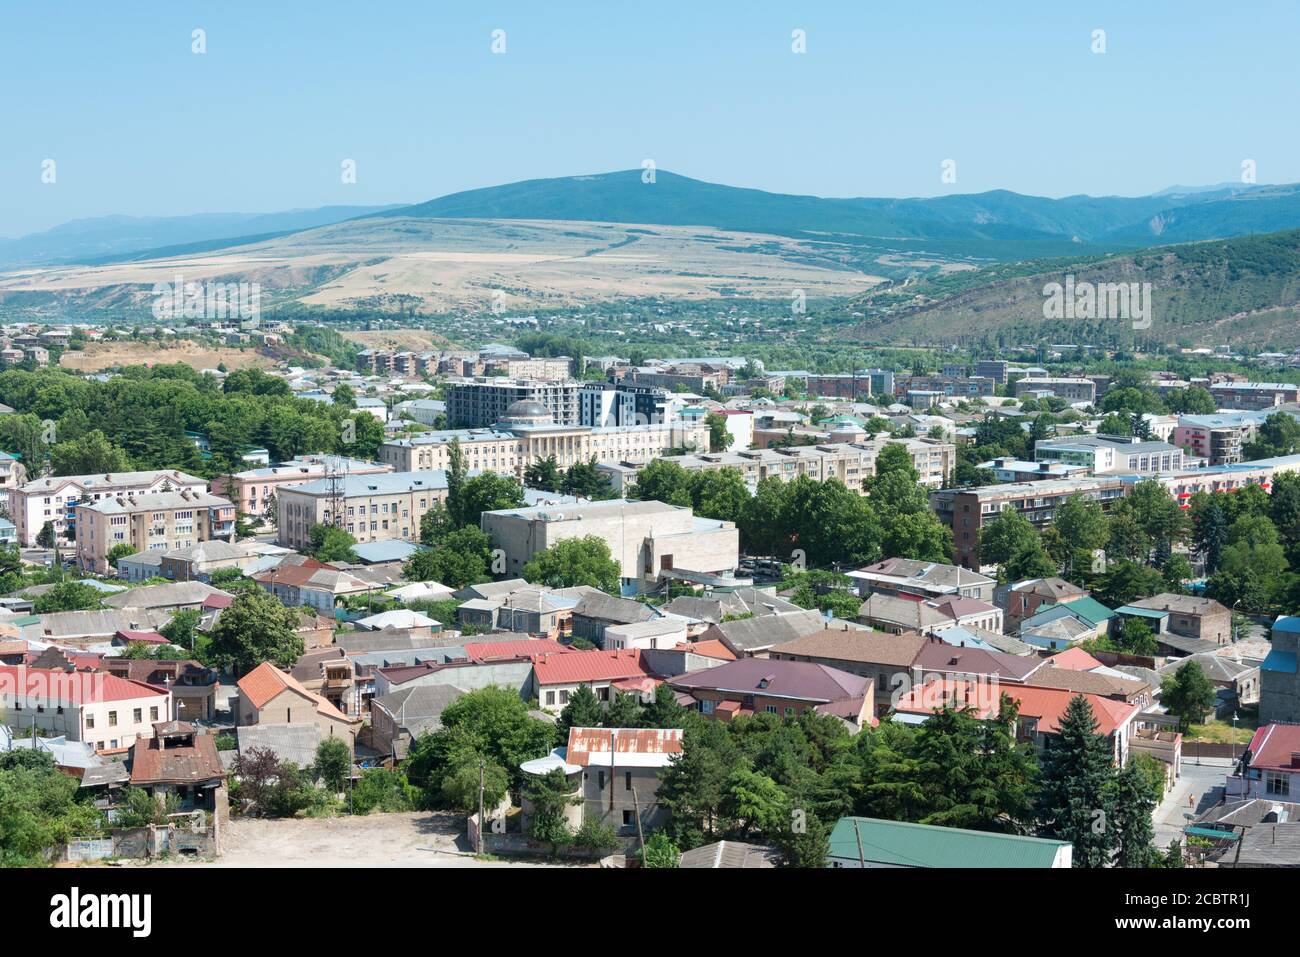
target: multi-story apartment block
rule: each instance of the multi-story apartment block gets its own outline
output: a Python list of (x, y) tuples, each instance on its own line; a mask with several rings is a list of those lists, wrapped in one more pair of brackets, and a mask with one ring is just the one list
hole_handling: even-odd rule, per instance
[[(751, 491), (766, 478), (778, 478), (787, 482), (803, 475), (818, 482), (835, 478), (854, 491), (863, 492), (865, 481), (875, 475), (875, 465), (881, 450), (888, 444), (901, 444), (908, 449), (922, 484), (932, 488), (941, 488), (951, 477), (955, 464), (956, 451), (954, 444), (932, 439), (896, 439), (881, 437), (856, 443), (831, 443), (813, 446), (798, 446), (715, 453), (660, 456), (663, 461), (675, 463), (688, 470), (716, 470), (734, 468), (740, 471)], [(602, 470), (610, 476), (614, 491), (620, 494), (635, 483), (636, 477), (649, 461), (601, 463)]]
[(25, 547), (34, 546), (38, 535), (46, 522), (52, 522), (57, 537), (65, 543), (74, 531), (74, 507), (80, 503), (90, 503), (119, 496), (185, 491), (195, 493), (207, 492), (207, 481), (182, 471), (148, 471), (39, 478), (16, 487), (10, 491), (10, 513), (16, 527), (20, 544)]
[(1079, 402), (1092, 403), (1096, 400), (1097, 386), (1093, 380), (1085, 378), (1053, 377), (1025, 377), (1017, 380), (1015, 384), (1015, 394), (1017, 398), (1029, 395), (1052, 395), (1066, 400), (1072, 403)]
[(134, 553), (159, 550), (166, 551), (188, 548), (199, 542), (217, 540), (232, 541), (235, 532), (236, 508), (229, 500), (208, 493), (184, 490), (142, 495), (123, 495), (94, 502), (77, 504), (74, 508), (77, 564), (81, 569), (103, 574), (112, 570), (106, 556), (112, 549), (123, 544), (130, 546)]
[(690, 415), (655, 424), (603, 427), (555, 425), (546, 409), (536, 402), (520, 402), (509, 408), (496, 428), (477, 430), (451, 430), (428, 433), (385, 443), (380, 450), (380, 460), (401, 472), (447, 469), (452, 440), (458, 441), (468, 468), (523, 477), (526, 467), (534, 461), (554, 457), (560, 469), (595, 458), (598, 463), (629, 461), (646, 463), (675, 448), (707, 448), (708, 430), (701, 415)]
[(895, 392), (894, 372), (887, 370), (869, 369), (847, 374), (808, 375), (807, 380), (807, 391), (810, 396), (862, 401), (874, 396), (892, 398)]
[(993, 485), (978, 488), (945, 489), (931, 492), (930, 503), (940, 520), (953, 530), (956, 563), (980, 571), (979, 538), (982, 527), (1007, 508), (1015, 508), (1035, 527), (1041, 529), (1050, 524), (1059, 505), (1076, 492), (1101, 503), (1104, 507), (1127, 494), (1130, 485), (1118, 478), (1100, 476), (1092, 478)]
[(1208, 459), (1210, 465), (1228, 465), (1242, 461), (1244, 445), (1253, 439), (1256, 432), (1269, 413), (1262, 411), (1245, 411), (1208, 415), (1184, 415), (1179, 417), (1171, 441), (1192, 456)]
[(687, 391), (702, 394), (709, 390), (721, 391), (730, 379), (728, 370), (724, 367), (679, 365), (670, 368), (656, 366), (631, 368), (624, 377), (633, 385), (666, 389), (670, 391)]
[(487, 374), (504, 376), (513, 379), (540, 380), (567, 380), (574, 374), (572, 358), (566, 356), (557, 357), (506, 356), (488, 359), (483, 363)]
[(578, 425), (580, 421), (579, 393), (582, 385), (575, 381), (520, 380), (494, 377), (478, 377), (473, 380), (453, 384), (449, 389), (446, 401), (448, 425), (454, 428), (483, 428), (503, 421), (511, 407), (522, 402), (538, 403), (548, 412), (554, 422), (563, 425)]
[(342, 512), (341, 526), (360, 542), (418, 539), (422, 516), (434, 505), (445, 500), (447, 492), (447, 472), (441, 470), (403, 471), (341, 477), (333, 482), (322, 479), (282, 489), (278, 495), (277, 522), (279, 545), (299, 550), (307, 547), (313, 525), (335, 523), (334, 507)]
[(392, 466), (338, 456), (317, 454), (305, 456), (286, 461), (277, 466), (252, 469), (226, 476), (219, 476), (212, 481), (212, 493), (230, 498), (240, 512), (250, 516), (267, 517), (280, 489), (299, 485), (325, 477), (330, 467), (339, 475), (366, 475), (392, 471)]
[(1157, 441), (1143, 441), (1123, 436), (1097, 435), (1085, 435), (1039, 440), (1035, 446), (1035, 460), (1039, 462), (1056, 463), (1085, 467), (1095, 474), (1128, 473), (1151, 476), (1178, 471), (1184, 466), (1182, 449), (1169, 443)]
[(22, 462), (8, 453), (0, 452), (0, 505), (9, 506), (9, 494), (11, 490), (26, 483), (26, 469)]
[(668, 422), (680, 405), (666, 389), (649, 386), (639, 386), (624, 382), (584, 383), (579, 394), (580, 408), (579, 421), (581, 425), (602, 428)]
[(480, 526), (505, 553), (506, 576), (519, 576), (531, 557), (564, 539), (595, 536), (609, 544), (612, 556), (620, 565), (623, 588), (628, 595), (656, 589), (666, 578), (683, 578), (694, 583), (720, 585), (736, 582), (733, 575), (739, 559), (739, 533), (734, 523), (696, 517), (690, 509), (653, 501), (610, 500), (567, 506), (545, 506), (484, 512)]
[(1271, 409), (1282, 404), (1300, 401), (1300, 385), (1285, 383), (1221, 382), (1209, 386), (1210, 393), (1220, 409), (1253, 410)]
[(973, 371), (975, 376), (989, 378), (999, 385), (1005, 385), (1008, 380), (1009, 363), (1004, 360), (980, 360), (975, 363)]
[(908, 376), (904, 381), (905, 387), (910, 391), (935, 393), (945, 397), (963, 398), (992, 396), (995, 392), (995, 383), (993, 379), (980, 376), (950, 375), (934, 375)]

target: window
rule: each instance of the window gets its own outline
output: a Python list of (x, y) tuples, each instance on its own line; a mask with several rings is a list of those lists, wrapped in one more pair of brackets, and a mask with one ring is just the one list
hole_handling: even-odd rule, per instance
[(554, 691), (547, 691), (546, 694), (546, 705), (554, 705), (556, 696)]
[(630, 791), (632, 790), (632, 771), (625, 771), (625, 790)]
[(143, 716), (142, 709), (138, 708), (133, 709), (133, 722), (138, 724), (143, 720)]
[(108, 722), (110, 727), (117, 727), (117, 711), (110, 711), (108, 714)]
[(630, 826), (634, 824), (633, 813), (631, 810), (626, 809), (622, 811), (622, 822), (624, 826)]
[(598, 772), (598, 790), (604, 791), (605, 783), (605, 772), (602, 770)]
[(95, 729), (95, 719), (93, 713), (86, 713), (86, 729)]
[(158, 708), (155, 706), (151, 707), (149, 712), (151, 721), (158, 721)]
[(1265, 774), (1266, 789), (1266, 793), (1271, 796), (1289, 796), (1290, 792), (1290, 775), (1277, 772), (1270, 771)]

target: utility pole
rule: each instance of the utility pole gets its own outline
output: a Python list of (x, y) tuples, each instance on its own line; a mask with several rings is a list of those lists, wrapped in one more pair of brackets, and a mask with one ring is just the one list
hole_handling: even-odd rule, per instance
[(865, 861), (859, 827), (859, 823), (857, 818), (853, 818), (853, 824), (858, 853), (860, 868), (865, 869)]
[(645, 841), (641, 817), (639, 810), (639, 801), (635, 787), (633, 787), (632, 792), (639, 844), (641, 853), (642, 866), (645, 866)]
[(478, 812), (478, 844), (477, 851), (483, 854), (484, 846), (484, 787), (485, 763), (480, 760), (479, 771)]

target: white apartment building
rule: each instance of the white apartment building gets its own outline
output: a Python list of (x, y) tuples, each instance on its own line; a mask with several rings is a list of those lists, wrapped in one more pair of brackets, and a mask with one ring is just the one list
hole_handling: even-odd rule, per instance
[(155, 470), (91, 475), (48, 477), (28, 481), (10, 492), (10, 516), (16, 527), (19, 543), (24, 547), (32, 547), (46, 522), (53, 522), (57, 538), (66, 543), (75, 529), (74, 506), (124, 496), (137, 496), (170, 491), (207, 492), (207, 480), (178, 471)]

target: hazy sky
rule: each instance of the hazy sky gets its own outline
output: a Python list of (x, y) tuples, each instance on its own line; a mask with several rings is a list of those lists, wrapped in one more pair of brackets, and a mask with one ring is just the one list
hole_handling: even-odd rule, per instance
[[(1000, 2), (724, 2), (415, 2), (72, 0), (61, 3), (5, 4), (0, 13), (0, 236), (15, 236), (81, 217), (111, 214), (160, 215), (420, 201), (458, 190), (530, 178), (636, 168), (648, 157), (664, 169), (731, 185), (834, 196), (909, 196), (1005, 188), (1042, 195), (1148, 193), (1168, 186), (1238, 180), (1243, 159), (1256, 160), (1259, 183), (1300, 181), (1299, 65), (1300, 5), (1287, 2)], [(956, 160), (956, 184), (940, 181), (943, 160)], [(357, 182), (341, 183), (341, 162), (356, 161)], [(191, 52), (194, 29), (206, 30), (206, 54)], [(806, 30), (806, 54), (791, 52), (794, 29)], [(42, 163), (55, 160), (55, 183), (42, 184)], [(505, 54), (490, 49), (496, 29), (505, 30)], [(1105, 30), (1105, 54), (1091, 52), (1097, 29)]]

